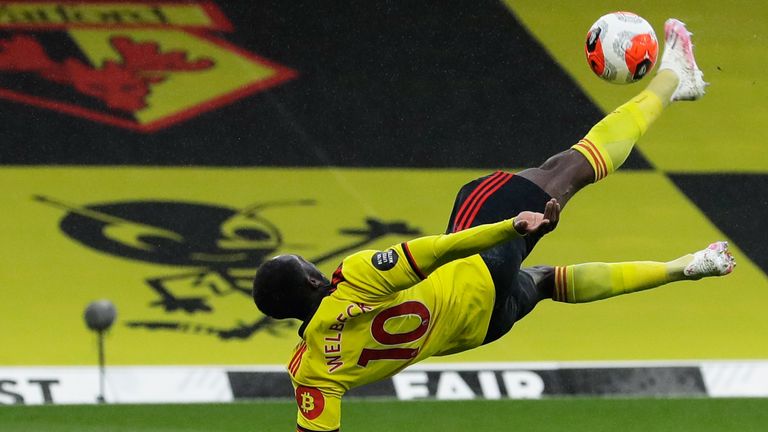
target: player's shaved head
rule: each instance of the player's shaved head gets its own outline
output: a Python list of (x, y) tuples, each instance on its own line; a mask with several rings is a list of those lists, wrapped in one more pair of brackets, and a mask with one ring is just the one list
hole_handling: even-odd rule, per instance
[(280, 255), (269, 260), (260, 267), (254, 280), (253, 291), (254, 302), (260, 311), (269, 316), (277, 319), (290, 318), (304, 319), (313, 300), (315, 288), (327, 282), (325, 278), (313, 265), (297, 255)]

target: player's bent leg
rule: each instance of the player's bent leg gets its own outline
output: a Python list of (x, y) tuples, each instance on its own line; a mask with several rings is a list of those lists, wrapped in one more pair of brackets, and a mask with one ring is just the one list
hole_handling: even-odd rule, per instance
[(705, 277), (726, 275), (732, 272), (736, 262), (730, 253), (726, 242), (716, 242), (702, 250), (668, 262), (643, 261), (615, 263), (588, 263), (555, 268), (553, 300), (562, 302), (573, 303), (589, 302), (657, 287), (671, 282), (685, 280), (697, 280)]
[(563, 205), (579, 190), (590, 183), (598, 181), (619, 168), (628, 157), (634, 145), (670, 102), (677, 100), (695, 100), (703, 96), (706, 84), (693, 56), (693, 47), (689, 33), (682, 22), (671, 18), (665, 25), (665, 47), (658, 73), (643, 92), (608, 115), (591, 129), (585, 137), (572, 147), (584, 160), (574, 156), (567, 151), (552, 157), (540, 167), (518, 173), (538, 185)]
[(658, 74), (644, 91), (609, 114), (594, 126), (583, 139), (569, 149), (550, 158), (540, 167), (522, 171), (517, 174), (530, 180), (554, 197), (563, 205), (579, 190), (589, 184), (600, 180), (616, 170), (625, 162), (635, 144), (648, 128), (659, 116), (670, 99), (678, 84), (677, 76), (672, 71), (666, 70)]

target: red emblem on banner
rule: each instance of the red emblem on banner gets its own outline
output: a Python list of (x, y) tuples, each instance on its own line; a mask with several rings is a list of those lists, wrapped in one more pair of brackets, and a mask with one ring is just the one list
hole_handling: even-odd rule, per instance
[(235, 30), (215, 3), (207, 1), (90, 0), (68, 1), (17, 1), (3, 1), (0, 16), (0, 99), (6, 99), (142, 132), (153, 132), (212, 110), (294, 78), (295, 71), (249, 52), (222, 39), (222, 35)]

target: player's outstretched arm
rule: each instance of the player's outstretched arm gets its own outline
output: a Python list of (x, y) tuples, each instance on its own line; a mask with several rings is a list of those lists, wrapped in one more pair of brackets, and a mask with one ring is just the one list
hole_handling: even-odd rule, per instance
[(560, 204), (553, 198), (545, 206), (544, 213), (525, 211), (513, 218), (490, 224), (480, 225), (455, 233), (422, 237), (395, 245), (385, 251), (362, 251), (346, 258), (342, 264), (343, 270), (341, 276), (360, 292), (373, 297), (385, 296), (397, 291), (409, 288), (425, 278), (440, 266), (457, 259), (465, 258), (512, 239), (529, 234), (550, 232), (555, 227), (559, 219)]
[(424, 237), (410, 241), (405, 244), (415, 265), (423, 276), (427, 276), (433, 271), (446, 263), (473, 255), (517, 237), (530, 234), (551, 232), (559, 222), (560, 206), (556, 199), (551, 199), (545, 206), (544, 213), (525, 211), (513, 218), (492, 224), (481, 225), (459, 232), (443, 235)]

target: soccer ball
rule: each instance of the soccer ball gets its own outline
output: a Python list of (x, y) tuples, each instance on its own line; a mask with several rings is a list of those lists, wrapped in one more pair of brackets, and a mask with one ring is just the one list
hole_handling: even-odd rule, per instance
[(616, 84), (625, 84), (632, 83), (641, 79), (652, 69), (656, 61), (658, 52), (658, 42), (653, 29), (647, 21), (638, 15), (628, 12), (614, 12), (600, 17), (591, 27), (587, 35), (585, 50), (588, 63), (594, 73), (606, 81)]

